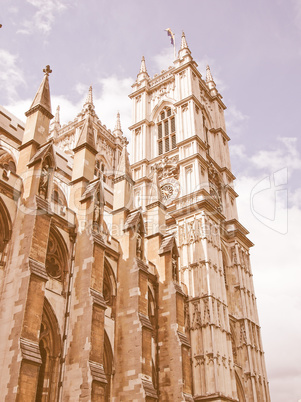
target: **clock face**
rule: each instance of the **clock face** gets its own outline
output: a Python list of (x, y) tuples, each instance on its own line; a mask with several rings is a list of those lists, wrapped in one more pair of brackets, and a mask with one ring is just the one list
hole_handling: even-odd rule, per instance
[(170, 204), (177, 197), (179, 193), (179, 184), (177, 180), (173, 179), (166, 179), (168, 180), (164, 180), (161, 184), (161, 188), (162, 202), (166, 205)]

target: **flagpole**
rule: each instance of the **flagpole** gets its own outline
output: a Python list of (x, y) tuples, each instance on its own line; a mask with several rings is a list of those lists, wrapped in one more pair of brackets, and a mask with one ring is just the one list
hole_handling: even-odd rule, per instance
[(174, 33), (174, 60), (176, 60), (176, 43), (175, 36), (176, 36)]

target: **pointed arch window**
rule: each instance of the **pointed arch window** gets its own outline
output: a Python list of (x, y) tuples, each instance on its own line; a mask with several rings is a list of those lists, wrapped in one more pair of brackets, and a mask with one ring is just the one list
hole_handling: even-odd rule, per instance
[(52, 401), (57, 400), (58, 390), (59, 364), (61, 349), (61, 339), (57, 319), (47, 299), (45, 299), (41, 325), (40, 330), (40, 334), (39, 345), (42, 363), (40, 367), (35, 401), (37, 402)]
[(107, 178), (105, 172), (106, 171), (105, 164), (102, 160), (98, 159), (96, 159), (95, 164), (94, 172), (94, 176), (95, 176), (102, 179), (105, 184)]
[(63, 241), (57, 230), (51, 229), (50, 232), (48, 242), (46, 258), (46, 270), (48, 275), (53, 279), (63, 282), (66, 271), (67, 263), (67, 257), (65, 248), (63, 245)]
[(175, 148), (176, 148), (176, 130), (175, 117), (171, 108), (166, 107), (162, 111), (159, 116), (157, 125), (158, 141), (158, 155), (161, 155)]

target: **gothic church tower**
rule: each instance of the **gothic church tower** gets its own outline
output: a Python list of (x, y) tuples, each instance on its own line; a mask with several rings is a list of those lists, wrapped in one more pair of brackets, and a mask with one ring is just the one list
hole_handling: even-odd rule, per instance
[[(269, 393), (249, 256), (249, 249), (254, 244), (245, 236), (249, 233), (238, 221), (236, 202), (237, 195), (233, 187), (234, 176), (231, 169), (228, 143), (230, 139), (226, 132), (224, 115), (225, 105), (213, 79), (209, 66), (203, 79), (192, 56), (183, 32), (179, 53), (173, 67), (150, 78), (147, 72), (145, 58), (141, 62), (141, 67), (130, 96), (133, 102), (132, 149), (132, 167), (134, 182), (134, 202), (145, 211), (148, 243), (152, 242), (154, 233), (175, 234), (180, 257), (179, 282), (187, 294), (185, 313), (185, 331), (191, 345), (192, 372), (188, 388), (195, 401), (207, 400), (228, 401), (269, 401)], [(157, 184), (166, 218), (159, 224), (157, 216), (149, 206), (153, 201), (154, 188)], [(154, 254), (148, 246), (149, 254)]]
[(91, 86), (82, 109), (72, 121), (64, 125), (60, 124), (60, 108), (52, 115), (49, 81), (50, 67), (44, 69), (44, 77), (28, 112), (25, 126), (0, 105), (0, 388), (3, 401), (52, 402), (76, 401), (119, 402), (180, 402), (187, 401), (270, 402), (249, 254), (252, 243), (247, 237), (248, 232), (238, 221), (236, 202), (224, 116), (225, 107), (208, 66), (205, 80), (198, 70), (183, 33), (180, 50), (173, 66), (150, 78), (144, 57), (130, 97), (133, 103), (132, 146), (131, 164), (118, 112), (114, 131), (107, 129), (96, 114)]

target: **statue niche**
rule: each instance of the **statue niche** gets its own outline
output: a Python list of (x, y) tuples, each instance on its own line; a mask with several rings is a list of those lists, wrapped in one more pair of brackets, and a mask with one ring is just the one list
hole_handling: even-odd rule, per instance
[(144, 257), (144, 241), (143, 232), (141, 228), (141, 224), (139, 221), (137, 225), (136, 240), (136, 255), (139, 259), (143, 259)]
[(46, 200), (48, 198), (49, 188), (51, 177), (51, 173), (53, 169), (51, 167), (51, 162), (49, 157), (47, 157), (43, 162), (41, 172), (39, 185), (38, 192), (39, 195)]
[(172, 253), (172, 277), (173, 281), (178, 281), (178, 255), (177, 255), (175, 247), (174, 246)]
[(100, 188), (94, 195), (94, 199), (93, 220), (93, 230), (97, 232), (102, 232), (104, 228), (103, 223), (104, 223), (103, 218), (104, 209), (104, 205), (103, 188)]

